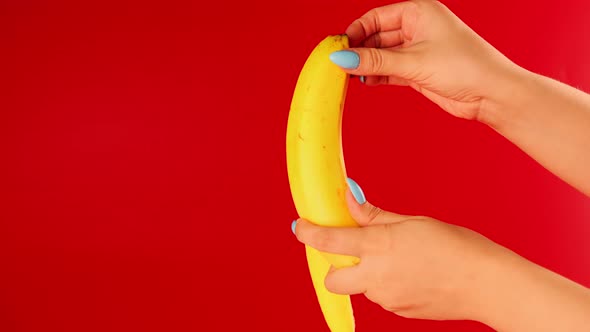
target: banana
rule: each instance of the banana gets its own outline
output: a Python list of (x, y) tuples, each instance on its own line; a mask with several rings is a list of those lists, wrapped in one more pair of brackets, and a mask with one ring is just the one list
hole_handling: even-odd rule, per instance
[(327, 324), (331, 331), (336, 332), (351, 332), (355, 330), (355, 324), (350, 296), (330, 293), (324, 285), (324, 279), (330, 267), (330, 263), (323, 257), (322, 253), (311, 247), (306, 245), (305, 247), (308, 264), (316, 294), (322, 311)]
[[(332, 35), (327, 37), (316, 46), (308, 57), (300, 73), (293, 95), (288, 120), (286, 137), (287, 169), (290, 188), (293, 201), (299, 216), (318, 225), (337, 227), (354, 227), (358, 226), (349, 213), (345, 200), (346, 186), (346, 171), (343, 154), (341, 134), (342, 130), (342, 114), (350, 76), (329, 60), (331, 53), (348, 47), (348, 37), (344, 35)], [(350, 332), (355, 330), (354, 317), (350, 297), (331, 293), (324, 286), (324, 279), (331, 265), (337, 268), (351, 266), (360, 262), (357, 257), (320, 252), (306, 245), (306, 256), (316, 295), (327, 324), (332, 332)]]

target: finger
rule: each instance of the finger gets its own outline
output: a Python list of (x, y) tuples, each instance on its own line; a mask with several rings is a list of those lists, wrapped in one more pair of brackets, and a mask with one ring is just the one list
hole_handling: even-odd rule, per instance
[(324, 283), (327, 290), (334, 294), (349, 295), (362, 294), (366, 292), (366, 273), (360, 265), (337, 269), (332, 267), (324, 279)]
[(402, 78), (400, 78), (393, 76), (364, 76), (364, 84), (369, 86), (386, 85), (390, 85), (407, 86), (411, 83), (407, 80)]
[(412, 216), (404, 215), (382, 210), (381, 208), (375, 206), (366, 200), (361, 188), (355, 181), (349, 178), (347, 181), (349, 187), (346, 193), (346, 201), (351, 215), (356, 222), (361, 226), (379, 225), (395, 223), (407, 220)]
[(401, 45), (404, 41), (403, 35), (401, 30), (396, 30), (392, 31), (379, 32), (374, 34), (370, 36), (365, 40), (361, 44), (362, 46), (368, 48), (384, 48), (395, 47)]
[(375, 33), (382, 31), (397, 30), (401, 28), (402, 24), (402, 17), (404, 10), (410, 6), (415, 6), (415, 4), (406, 1), (372, 9), (350, 24), (350, 26), (346, 29), (346, 33), (352, 46), (356, 46), (365, 39)]
[(323, 252), (360, 257), (365, 252), (373, 247), (376, 240), (371, 238), (370, 232), (365, 229), (358, 227), (327, 227), (316, 225), (304, 219), (298, 219), (294, 225), (294, 232), (299, 241)]
[(419, 57), (417, 53), (419, 50), (413, 50), (409, 48), (395, 49), (389, 48), (385, 49), (373, 48), (351, 48), (349, 49), (333, 52), (329, 57), (332, 62), (339, 66), (345, 71), (350, 74), (360, 76), (394, 76), (406, 79), (410, 79), (419, 67)]

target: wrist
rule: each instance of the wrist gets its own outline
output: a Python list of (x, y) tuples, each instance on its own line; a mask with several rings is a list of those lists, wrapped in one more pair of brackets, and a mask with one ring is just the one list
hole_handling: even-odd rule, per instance
[(588, 331), (590, 327), (590, 319), (587, 314), (590, 310), (590, 290), (541, 266), (531, 262), (504, 247), (504, 253), (491, 260), (487, 272), (487, 282), (482, 285), (481, 295), (475, 303), (479, 309), (475, 320), (485, 324), (497, 331), (509, 332), (514, 331), (536, 331), (541, 332), (564, 331)]
[(515, 289), (520, 287), (524, 267), (527, 261), (513, 252), (495, 243), (492, 249), (482, 254), (481, 262), (478, 276), (470, 291), (472, 296), (468, 302), (472, 304), (473, 309), (469, 314), (470, 319), (483, 323), (497, 330), (503, 330), (503, 321), (518, 311), (514, 306), (518, 306), (521, 301), (513, 301), (514, 297)]
[(518, 112), (526, 108), (527, 103), (530, 98), (529, 94), (533, 86), (539, 79), (538, 75), (514, 64), (512, 64), (501, 70), (498, 71), (498, 75), (493, 81), (493, 85), (489, 87), (480, 111), (479, 121), (489, 126), (498, 131), (502, 131), (507, 125), (511, 124), (518, 115)]

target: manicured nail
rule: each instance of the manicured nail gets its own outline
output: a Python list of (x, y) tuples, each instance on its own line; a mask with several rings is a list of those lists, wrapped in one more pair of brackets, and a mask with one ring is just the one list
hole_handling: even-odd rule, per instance
[(365, 195), (360, 187), (355, 181), (350, 178), (347, 178), (346, 180), (350, 190), (354, 197), (356, 201), (360, 204), (364, 204), (366, 201)]
[(366, 78), (364, 77), (366, 76), (360, 76), (360, 78), (359, 78), (361, 83), (365, 83)]
[(337, 65), (344, 68), (349, 69), (353, 69), (358, 67), (360, 62), (360, 57), (356, 52), (345, 50), (337, 51), (330, 54), (330, 60)]
[(294, 220), (291, 225), (291, 229), (293, 233), (294, 235), (295, 233), (296, 225), (297, 221), (295, 220)]

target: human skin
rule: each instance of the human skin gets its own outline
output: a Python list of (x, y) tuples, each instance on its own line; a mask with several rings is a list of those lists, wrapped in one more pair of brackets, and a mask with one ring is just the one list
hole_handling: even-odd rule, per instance
[[(318, 226), (300, 218), (292, 225), (298, 240), (322, 251), (351, 255), (362, 258), (358, 266), (330, 271), (324, 283), (331, 292), (342, 294), (363, 294), (386, 309), (404, 317), (442, 320), (463, 319), (480, 321), (499, 331), (590, 331), (590, 290), (528, 260), (474, 231), (425, 216), (405, 216), (383, 210), (367, 202), (359, 186), (350, 179), (347, 201), (350, 212), (360, 227), (350, 228), (331, 228)], [(515, 144), (549, 170), (585, 194), (590, 194), (590, 96), (575, 88), (524, 69), (508, 59), (474, 32), (440, 2), (431, 0), (414, 0), (373, 9), (352, 23), (346, 31), (351, 43), (351, 49), (334, 53), (330, 58), (348, 73), (360, 76), (367, 86), (386, 84), (406, 85), (418, 91), (452, 115), (481, 122), (488, 125)]]
[(385, 309), (403, 317), (438, 320), (472, 320), (481, 322), (499, 331), (511, 332), (530, 331), (590, 331), (590, 290), (541, 266), (534, 264), (514, 252), (471, 230), (425, 216), (408, 216), (382, 210), (364, 199), (362, 191), (354, 181), (349, 180), (349, 188), (346, 195), (349, 212), (360, 227), (322, 227), (303, 219), (295, 220), (292, 227), (298, 240), (321, 251), (359, 257), (361, 262), (356, 266), (330, 270), (325, 279), (326, 288), (332, 293), (352, 295), (362, 294)]
[(415, 89), (449, 113), (460, 118), (477, 120), (488, 125), (515, 144), (550, 171), (585, 194), (590, 196), (590, 95), (584, 92), (550, 78), (539, 75), (519, 66), (506, 57), (473, 31), (440, 2), (431, 0), (414, 0), (373, 9), (352, 23), (346, 30), (353, 48), (333, 54), (332, 59), (343, 63), (342, 69), (351, 74), (364, 77), (365, 85), (387, 84), (407, 85)]

